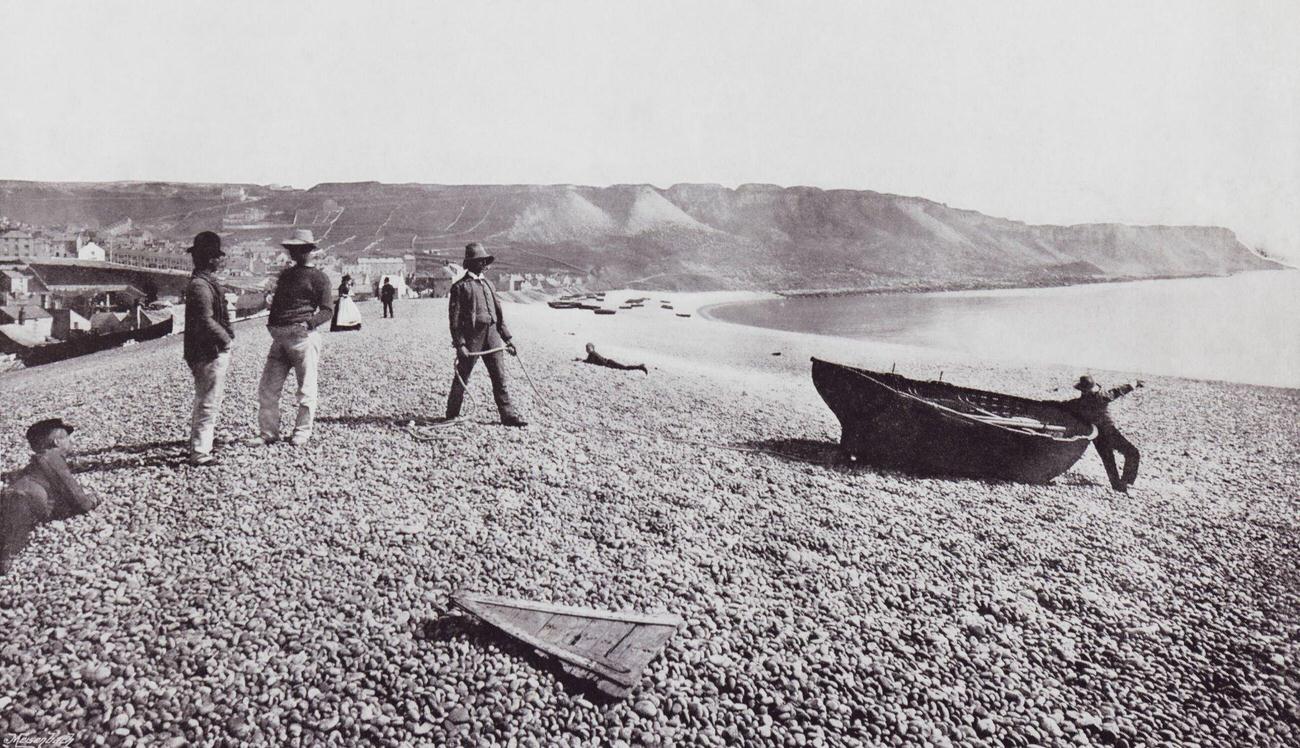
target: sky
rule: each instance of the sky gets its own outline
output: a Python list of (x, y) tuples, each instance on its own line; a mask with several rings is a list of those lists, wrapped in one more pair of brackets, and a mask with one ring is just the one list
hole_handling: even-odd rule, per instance
[(0, 179), (67, 181), (150, 180), (275, 183), (305, 187), (324, 181), (581, 184), (715, 182), (733, 186), (751, 181), (908, 194), (1031, 223), (1125, 222), (1227, 226), (1250, 246), (1300, 262), (1300, 1), (980, 2), (565, 1), (409, 2), (77, 2), (0, 0)]

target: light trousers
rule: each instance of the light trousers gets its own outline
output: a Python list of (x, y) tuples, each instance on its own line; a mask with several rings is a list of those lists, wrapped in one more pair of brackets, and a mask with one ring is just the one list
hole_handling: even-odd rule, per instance
[(310, 331), (302, 324), (268, 327), (272, 340), (259, 386), (259, 435), (266, 440), (279, 439), (281, 421), (279, 408), (281, 392), (290, 370), (295, 373), (297, 384), (296, 402), (297, 412), (292, 438), (296, 442), (306, 441), (311, 435), (318, 398), (318, 367), (321, 345), (321, 333), (317, 330)]
[(195, 394), (192, 412), (189, 448), (191, 456), (200, 456), (212, 454), (215, 431), (224, 394), (225, 382), (231, 359), (231, 351), (225, 351), (218, 354), (216, 358), (205, 361), (189, 362), (195, 385)]

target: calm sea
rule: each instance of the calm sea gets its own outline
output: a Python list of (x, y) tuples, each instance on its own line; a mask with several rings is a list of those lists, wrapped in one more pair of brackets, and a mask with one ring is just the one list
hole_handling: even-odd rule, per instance
[(771, 328), (923, 346), (1007, 361), (1050, 363), (1300, 388), (1300, 271), (1265, 271), (1220, 278), (1160, 280), (1033, 289), (809, 297), (726, 304), (708, 309), (710, 318)]

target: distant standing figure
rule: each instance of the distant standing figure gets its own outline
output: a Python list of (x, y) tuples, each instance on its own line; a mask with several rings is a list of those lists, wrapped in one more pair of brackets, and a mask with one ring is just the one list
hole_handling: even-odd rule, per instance
[(380, 299), (383, 306), (383, 318), (394, 317), (393, 306), (393, 302), (396, 296), (396, 289), (391, 283), (389, 278), (385, 276), (380, 292)]
[(195, 394), (191, 417), (189, 448), (189, 463), (195, 466), (208, 466), (218, 463), (212, 454), (215, 431), (224, 394), (225, 382), (231, 359), (231, 347), (234, 336), (225, 290), (215, 277), (224, 257), (219, 236), (213, 232), (205, 231), (196, 235), (189, 251), (194, 268), (185, 292), (185, 324), (183, 344), (183, 356), (191, 371), (195, 386)]
[(59, 418), (41, 420), (28, 428), (26, 438), (34, 455), (27, 466), (13, 474), (10, 483), (0, 491), (0, 575), (6, 574), (12, 566), (12, 559), (27, 546), (32, 530), (43, 522), (64, 519), (86, 513), (98, 506), (100, 500), (81, 486), (67, 465), (66, 459), (71, 451), (71, 434), (74, 429)]
[(321, 335), (318, 328), (332, 318), (330, 282), (327, 276), (312, 264), (318, 248), (311, 230), (294, 230), (292, 238), (282, 243), (295, 264), (280, 273), (272, 300), (268, 324), (272, 340), (259, 386), (259, 434), (254, 443), (270, 443), (279, 439), (281, 422), (279, 407), (281, 392), (289, 371), (294, 371), (297, 382), (297, 414), (290, 442), (298, 447), (310, 439), (318, 399), (318, 365), (321, 347)]
[(519, 427), (528, 425), (514, 410), (509, 398), (502, 350), (518, 355), (503, 317), (501, 306), (489, 281), (481, 273), (494, 259), (479, 242), (466, 245), (464, 262), (465, 274), (451, 286), (449, 297), (449, 319), (451, 338), (457, 354), (456, 369), (447, 402), (446, 415), (448, 420), (459, 417), (467, 382), (478, 358), (483, 358), (492, 383), (494, 398), (504, 425)]
[(626, 370), (640, 370), (644, 373), (648, 374), (648, 370), (645, 364), (641, 364), (627, 365), (607, 358), (596, 352), (594, 344), (590, 342), (586, 344), (586, 351), (587, 355), (585, 359), (577, 359), (583, 362), (615, 369)]
[(360, 313), (350, 295), (354, 284), (351, 275), (344, 275), (338, 288), (338, 299), (335, 304), (330, 330), (335, 332), (340, 331), (356, 331), (361, 329), (361, 322)]
[[(1108, 405), (1115, 400), (1145, 385), (1141, 379), (1134, 384), (1124, 384), (1103, 392), (1090, 375), (1083, 375), (1073, 387), (1081, 392), (1078, 398), (1067, 402), (1066, 406), (1078, 417), (1095, 426), (1098, 432), (1093, 444), (1102, 461), (1113, 489), (1121, 493), (1127, 491), (1127, 487), (1135, 482), (1140, 461), (1139, 450), (1119, 432), (1108, 411)], [(1114, 455), (1118, 451), (1124, 458), (1123, 474), (1118, 471)]]

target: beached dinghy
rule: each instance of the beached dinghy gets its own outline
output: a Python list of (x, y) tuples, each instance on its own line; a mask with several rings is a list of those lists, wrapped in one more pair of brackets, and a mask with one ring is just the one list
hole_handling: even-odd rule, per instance
[(681, 618), (668, 614), (646, 614), (608, 611), (486, 595), (459, 590), (451, 599), (453, 605), (520, 641), (560, 660), (565, 670), (576, 676), (593, 680), (600, 690), (613, 696), (624, 697), (639, 684), (643, 670), (662, 649), (683, 622)]
[(812, 358), (813, 383), (842, 426), (841, 445), (847, 454), (869, 464), (927, 474), (952, 475), (1045, 484), (1068, 469), (1080, 458), (1095, 434), (1095, 427), (1075, 417), (1057, 401), (1041, 401), (956, 386), (942, 382), (913, 380), (899, 375), (855, 368)]

